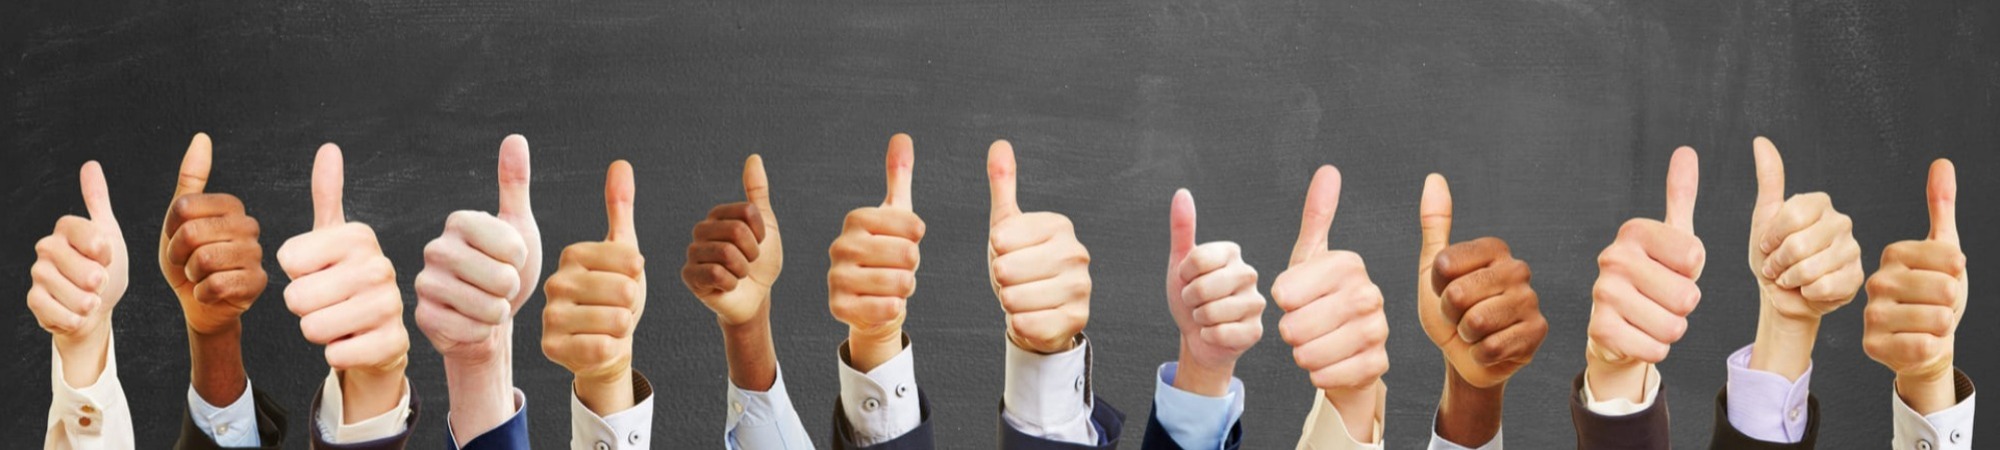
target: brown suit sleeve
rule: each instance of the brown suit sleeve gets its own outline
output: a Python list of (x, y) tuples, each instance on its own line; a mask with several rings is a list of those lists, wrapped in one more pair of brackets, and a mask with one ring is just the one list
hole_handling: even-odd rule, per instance
[(1584, 405), (1581, 395), (1584, 379), (1580, 372), (1572, 384), (1570, 405), (1577, 436), (1577, 448), (1586, 450), (1605, 449), (1670, 449), (1670, 425), (1666, 383), (1662, 382), (1654, 402), (1646, 409), (1629, 415), (1615, 416), (1601, 415), (1591, 411)]
[(1749, 437), (1733, 428), (1727, 416), (1727, 386), (1717, 394), (1714, 433), (1710, 449), (1733, 449), (1760, 450), (1764, 449), (1809, 450), (1815, 448), (1815, 442), (1820, 423), (1820, 416), (1816, 397), (1808, 395), (1808, 415), (1807, 426), (1801, 442), (1790, 444), (1766, 442)]
[[(287, 412), (263, 392), (252, 388), (252, 394), (260, 441), (263, 446), (258, 448), (275, 450), (282, 447), (287, 434)], [(222, 448), (205, 432), (197, 427), (192, 419), (192, 412), (189, 405), (184, 404), (181, 431), (174, 448), (182, 450), (209, 450)]]

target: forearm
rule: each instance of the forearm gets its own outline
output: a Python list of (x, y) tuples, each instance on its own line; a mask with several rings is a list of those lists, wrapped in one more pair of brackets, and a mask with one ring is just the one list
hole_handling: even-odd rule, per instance
[(1810, 367), (1813, 348), (1820, 323), (1818, 318), (1807, 318), (1785, 317), (1766, 304), (1760, 316), (1757, 333), (1749, 365), (1751, 369), (1778, 374), (1789, 380), (1796, 381)]
[(341, 420), (345, 423), (353, 423), (392, 411), (399, 405), (405, 392), (404, 364), (396, 364), (393, 369), (377, 370), (345, 370), (340, 374), (343, 396), (343, 416)]
[(1440, 401), (1436, 429), (1438, 436), (1462, 446), (1476, 447), (1488, 442), (1499, 433), (1503, 411), (1504, 382), (1488, 388), (1475, 387), (1466, 381), (1453, 369), (1447, 367), (1446, 379)]
[(596, 415), (603, 417), (622, 412), (637, 404), (634, 397), (632, 373), (628, 365), (615, 369), (614, 373), (590, 376), (579, 375), (576, 379), (574, 389), (579, 400)]
[(190, 376), (192, 387), (202, 400), (211, 405), (229, 405), (240, 399), (248, 383), (241, 352), (241, 337), (242, 331), (240, 322), (233, 322), (229, 327), (207, 334), (196, 333), (192, 328), (188, 329), (190, 353)]
[(864, 330), (850, 327), (850, 336), (848, 340), (849, 362), (856, 370), (865, 373), (894, 357), (901, 352), (903, 335), (899, 327), (884, 331)]
[(1585, 377), (1592, 398), (1600, 402), (1615, 399), (1624, 399), (1636, 404), (1643, 402), (1646, 391), (1646, 377), (1651, 364), (1637, 361), (1631, 361), (1623, 364), (1601, 361), (1596, 358), (1587, 358)]
[(1199, 395), (1210, 397), (1222, 397), (1228, 394), (1235, 365), (1233, 360), (1222, 363), (1205, 363), (1193, 357), (1188, 347), (1184, 343), (1180, 350), (1174, 383), (1175, 388)]
[(740, 389), (761, 392), (768, 391), (775, 382), (778, 364), (768, 317), (762, 316), (741, 324), (731, 325), (718, 321), (721, 328), (731, 383)]
[(107, 364), (110, 328), (108, 323), (98, 327), (91, 334), (69, 337), (56, 335), (53, 339), (57, 352), (62, 359), (64, 381), (72, 387), (81, 387), (93, 385), (100, 377)]
[(1357, 442), (1366, 443), (1380, 442), (1381, 436), (1375, 436), (1376, 424), (1381, 420), (1383, 409), (1383, 391), (1387, 388), (1382, 382), (1378, 381), (1369, 388), (1352, 390), (1344, 389), (1333, 389), (1325, 390), (1325, 396), (1329, 403), (1338, 411), (1349, 436)]
[(1898, 374), (1895, 380), (1896, 392), (1908, 406), (1919, 414), (1927, 415), (1953, 407), (1958, 403), (1956, 388), (1951, 367), (1947, 364), (1942, 370), (1924, 371), (1926, 373)]
[(469, 440), (487, 432), (507, 421), (515, 411), (513, 400), (513, 387), (510, 382), (511, 365), (507, 356), (511, 341), (511, 326), (503, 326), (493, 341), (501, 348), (487, 360), (445, 357), (443, 362), (450, 406), (449, 422), (454, 435), (462, 441), (456, 443), (462, 446)]

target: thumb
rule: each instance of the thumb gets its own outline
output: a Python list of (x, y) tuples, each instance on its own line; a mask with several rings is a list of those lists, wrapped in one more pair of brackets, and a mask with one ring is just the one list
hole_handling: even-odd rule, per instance
[(322, 229), (340, 225), (345, 222), (342, 201), (342, 196), (344, 181), (344, 164), (341, 151), (335, 144), (326, 143), (318, 151), (314, 165), (311, 182), (311, 187), (314, 215), (314, 229)]
[(608, 171), (605, 184), (605, 195), (609, 228), (606, 239), (610, 241), (637, 244), (636, 228), (634, 224), (633, 211), (635, 184), (632, 166), (624, 160), (619, 160), (612, 163)]
[(503, 216), (532, 216), (530, 189), (531, 177), (531, 159), (527, 140), (522, 135), (510, 135), (504, 139), (499, 151), (498, 164), (499, 214)]
[(210, 175), (212, 163), (212, 143), (210, 137), (204, 133), (197, 133), (193, 138), (185, 154), (180, 167), (176, 188), (173, 197), (178, 198), (185, 195), (202, 193)]
[(1774, 214), (1783, 203), (1785, 196), (1785, 172), (1783, 162), (1779, 152), (1769, 139), (1761, 136), (1752, 141), (1758, 184), (1758, 192), (1752, 220), (1759, 223), (1767, 216)]
[(1337, 209), (1343, 179), (1338, 169), (1331, 165), (1323, 165), (1316, 172), (1311, 181), (1305, 201), (1299, 233), (1290, 260), (1291, 264), (1296, 265), (1328, 249), (1328, 234)]
[(1017, 173), (1014, 153), (1010, 143), (1004, 140), (998, 140), (991, 145), (987, 165), (987, 171), (989, 176), (991, 199), (991, 225), (997, 225), (1007, 219), (1021, 214), (1016, 197), (1016, 177)]
[(908, 135), (899, 133), (893, 136), (889, 144), (886, 157), (886, 164), (888, 192), (882, 207), (891, 208), (912, 209), (911, 192), (911, 182), (914, 160), (914, 152), (912, 140)]
[(1443, 250), (1449, 246), (1452, 223), (1452, 199), (1445, 176), (1433, 173), (1426, 178), (1420, 205), (1420, 217), (1421, 239), (1420, 263), (1428, 264)]
[(95, 161), (89, 161), (83, 165), (80, 174), (80, 187), (88, 213), (92, 221), (116, 225), (116, 221), (108, 191), (108, 186), (100, 164)]
[(1927, 193), (1931, 224), (1930, 239), (1946, 242), (1955, 246), (1959, 244), (1959, 237), (1955, 217), (1955, 208), (1957, 185), (1954, 164), (1947, 159), (1939, 159), (1932, 164), (1930, 172)]
[(774, 211), (770, 203), (769, 192), (769, 181), (760, 155), (753, 154), (747, 158), (742, 176), (742, 180), (747, 200), (759, 209), (766, 226), (776, 223)]
[(1177, 191), (1172, 201), (1170, 213), (1170, 223), (1171, 239), (1169, 268), (1173, 267), (1182, 261), (1195, 245), (1196, 227), (1196, 211), (1194, 201), (1190, 192), (1184, 188)]
[(1683, 146), (1676, 150), (1671, 159), (1667, 178), (1666, 223), (1674, 228), (1690, 233), (1694, 232), (1694, 213), (1698, 195), (1699, 169), (1697, 153), (1690, 147)]

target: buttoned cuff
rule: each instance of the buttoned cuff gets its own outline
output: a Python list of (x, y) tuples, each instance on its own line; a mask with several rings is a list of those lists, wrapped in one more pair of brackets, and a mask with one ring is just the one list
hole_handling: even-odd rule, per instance
[(1371, 443), (1363, 443), (1353, 438), (1346, 428), (1343, 416), (1333, 404), (1327, 399), (1325, 391), (1319, 389), (1315, 394), (1315, 402), (1307, 418), (1297, 448), (1301, 450), (1383, 450), (1386, 440), (1382, 433), (1383, 425), (1380, 418), (1374, 420), (1374, 435), (1378, 437), (1378, 441)]
[(191, 384), (187, 395), (191, 419), (195, 426), (221, 447), (262, 447), (261, 438), (258, 431), (251, 383), (246, 377), (243, 391), (239, 397), (224, 407), (213, 406), (200, 397)]
[(598, 416), (582, 403), (572, 387), (571, 403), (572, 449), (609, 450), (626, 450), (649, 449), (654, 402), (653, 390), (649, 381), (635, 369), (632, 373), (633, 379), (634, 398), (638, 400), (633, 407), (607, 416)]
[(1080, 335), (1076, 339), (1077, 347), (1063, 352), (1043, 355), (1021, 348), (1008, 339), (1003, 339), (1006, 343), (1002, 417), (1010, 426), (1024, 434), (1050, 440), (1085, 445), (1096, 445), (1098, 432), (1089, 420), (1093, 406), (1089, 383), (1089, 342)]
[[(514, 404), (513, 412), (508, 419), (492, 429), (485, 431), (481, 436), (474, 436), (474, 441), (468, 441), (468, 445), (494, 431), (503, 429), (511, 422), (522, 419), (525, 411), (526, 398), (524, 392), (517, 388), (512, 388)], [(452, 428), (452, 422), (448, 412), (445, 423), (447, 427), (447, 441), (453, 449), (460, 448), (455, 444), (460, 441), (456, 438), (456, 430)]]
[(91, 448), (130, 449), (135, 447), (130, 411), (118, 376), (115, 352), (115, 337), (108, 337), (104, 367), (98, 378), (90, 386), (74, 387), (69, 385), (66, 380), (60, 351), (51, 342), (51, 383), (53, 395), (47, 418), (44, 447), (53, 449), (76, 448)]
[(732, 450), (745, 449), (809, 449), (813, 447), (787, 392), (780, 367), (776, 370), (772, 386), (766, 391), (750, 391), (729, 383), (727, 397), (729, 406), (724, 438), (726, 447)]
[(1245, 401), (1243, 384), (1240, 379), (1232, 377), (1226, 394), (1221, 397), (1209, 397), (1181, 390), (1173, 386), (1178, 362), (1169, 362), (1161, 365), (1156, 372), (1156, 392), (1154, 400), (1154, 415), (1172, 439), (1184, 449), (1222, 449), (1233, 426), (1242, 416)]
[(1974, 410), (1976, 393), (1970, 379), (1961, 372), (1954, 370), (1956, 405), (1928, 415), (1920, 415), (1891, 390), (1894, 404), (1892, 447), (1898, 449), (1943, 450), (1960, 450), (1971, 449), (1974, 427)]
[(854, 369), (850, 361), (848, 344), (843, 342), (838, 353), (842, 412), (855, 432), (856, 443), (865, 447), (892, 440), (918, 427), (923, 422), (914, 370), (912, 341), (906, 333), (903, 339), (903, 349), (887, 361), (866, 373)]
[(1431, 450), (1502, 450), (1502, 446), (1504, 430), (1496, 431), (1494, 437), (1487, 442), (1477, 447), (1467, 447), (1447, 440), (1436, 434), (1436, 429), (1434, 424), (1433, 429), (1433, 436), (1428, 447)]
[(1798, 443), (1803, 439), (1809, 419), (1808, 404), (1812, 368), (1810, 364), (1796, 381), (1792, 381), (1779, 374), (1752, 369), (1749, 365), (1755, 344), (1742, 347), (1727, 358), (1727, 411), (1729, 424), (1739, 432), (1756, 440), (1777, 443)]
[(407, 377), (401, 387), (402, 394), (397, 405), (389, 411), (349, 424), (344, 422), (344, 396), (338, 371), (331, 370), (322, 385), (321, 404), (316, 418), (323, 440), (329, 443), (340, 444), (366, 442), (401, 435), (406, 429), (410, 411), (411, 391)]
[(1636, 404), (1627, 399), (1621, 397), (1599, 402), (1594, 396), (1589, 385), (1588, 376), (1584, 376), (1580, 396), (1584, 401), (1586, 409), (1595, 414), (1613, 417), (1629, 415), (1645, 411), (1651, 407), (1658, 395), (1661, 378), (1656, 366), (1648, 365), (1644, 375), (1642, 400)]

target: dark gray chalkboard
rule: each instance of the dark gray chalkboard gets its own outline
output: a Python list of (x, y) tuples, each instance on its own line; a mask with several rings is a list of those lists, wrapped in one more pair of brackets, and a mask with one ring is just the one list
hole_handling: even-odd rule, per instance
[[(1871, 272), (1884, 245), (1925, 234), (1924, 169), (1933, 157), (1954, 157), (1962, 173), (1962, 221), (1975, 282), (1960, 347), (1960, 368), (1988, 384), (2000, 365), (1982, 334), (2000, 315), (1989, 294), (2000, 243), (1979, 225), (1999, 222), (2000, 4), (1983, 1), (1063, 1), (1015, 2), (352, 2), (12, 2), (0, 7), (0, 191), (4, 303), (7, 435), (38, 436), (48, 400), (48, 339), (23, 307), (33, 243), (64, 213), (82, 214), (75, 169), (87, 159), (103, 160), (133, 255), (133, 284), (116, 317), (119, 362), (143, 447), (160, 447), (175, 436), (188, 376), (181, 312), (157, 274), (151, 253), (182, 150), (195, 131), (211, 132), (218, 147), (212, 191), (236, 193), (262, 222), (267, 251), (310, 227), (308, 180), (313, 148), (330, 140), (346, 148), (348, 217), (376, 226), (406, 288), (421, 266), (420, 251), (453, 209), (494, 209), (493, 155), (502, 136), (521, 132), (534, 144), (535, 201), (552, 268), (561, 245), (602, 237), (601, 181), (606, 163), (622, 157), (637, 165), (640, 231), (654, 281), (635, 362), (658, 388), (654, 428), (660, 448), (719, 447), (723, 424), (725, 366), (712, 316), (676, 279), (690, 227), (712, 204), (740, 200), (739, 163), (753, 151), (766, 156), (791, 255), (773, 302), (779, 349), (795, 404), (823, 446), (836, 387), (834, 348), (846, 331), (825, 308), (825, 251), (848, 209), (880, 202), (882, 148), (892, 132), (911, 132), (917, 143), (916, 206), (931, 230), (907, 329), (918, 341), (918, 374), (936, 403), (935, 430), (946, 447), (988, 447), (995, 434), (1002, 362), (1002, 314), (986, 283), (984, 149), (993, 138), (1010, 138), (1019, 150), (1023, 207), (1067, 213), (1094, 254), (1096, 386), (1131, 417), (1125, 435), (1137, 437), (1152, 394), (1155, 365), (1175, 356), (1175, 331), (1162, 299), (1169, 199), (1175, 187), (1192, 187), (1201, 209), (1200, 239), (1240, 241), (1268, 284), (1284, 267), (1313, 165), (1338, 164), (1348, 181), (1331, 242), (1362, 254), (1391, 301), (1389, 439), (1402, 449), (1425, 441), (1442, 376), (1439, 354), (1420, 333), (1413, 299), (1418, 195), (1424, 173), (1445, 172), (1457, 190), (1457, 237), (1502, 236), (1531, 264), (1552, 331), (1537, 360), (1512, 382), (1505, 437), (1514, 449), (1572, 447), (1567, 386), (1580, 369), (1595, 256), (1627, 217), (1661, 215), (1667, 156), (1683, 143), (1700, 149), (1703, 170), (1697, 229), (1714, 257), (1689, 334), (1664, 365), (1678, 446), (1706, 445), (1726, 354), (1752, 340), (1757, 301), (1742, 255), (1754, 193), (1750, 138), (1768, 134), (1785, 153), (1793, 192), (1824, 190), (1852, 217)], [(1890, 373), (1862, 354), (1860, 300), (1825, 319), (1813, 385), (1825, 412), (1820, 441), (1836, 448), (1874, 447), (1889, 440)], [(283, 304), (284, 276), (267, 255), (273, 284), (246, 317), (248, 369), (257, 387), (282, 393), (297, 431), (325, 363)], [(1248, 448), (1286, 448), (1295, 441), (1313, 392), (1274, 329), (1281, 312), (1268, 308), (1266, 339), (1243, 358)], [(518, 318), (516, 379), (528, 395), (537, 447), (565, 444), (568, 373), (539, 355), (539, 294)], [(445, 393), (439, 359), (412, 325), (411, 380), (426, 406), (414, 446), (443, 446)]]

